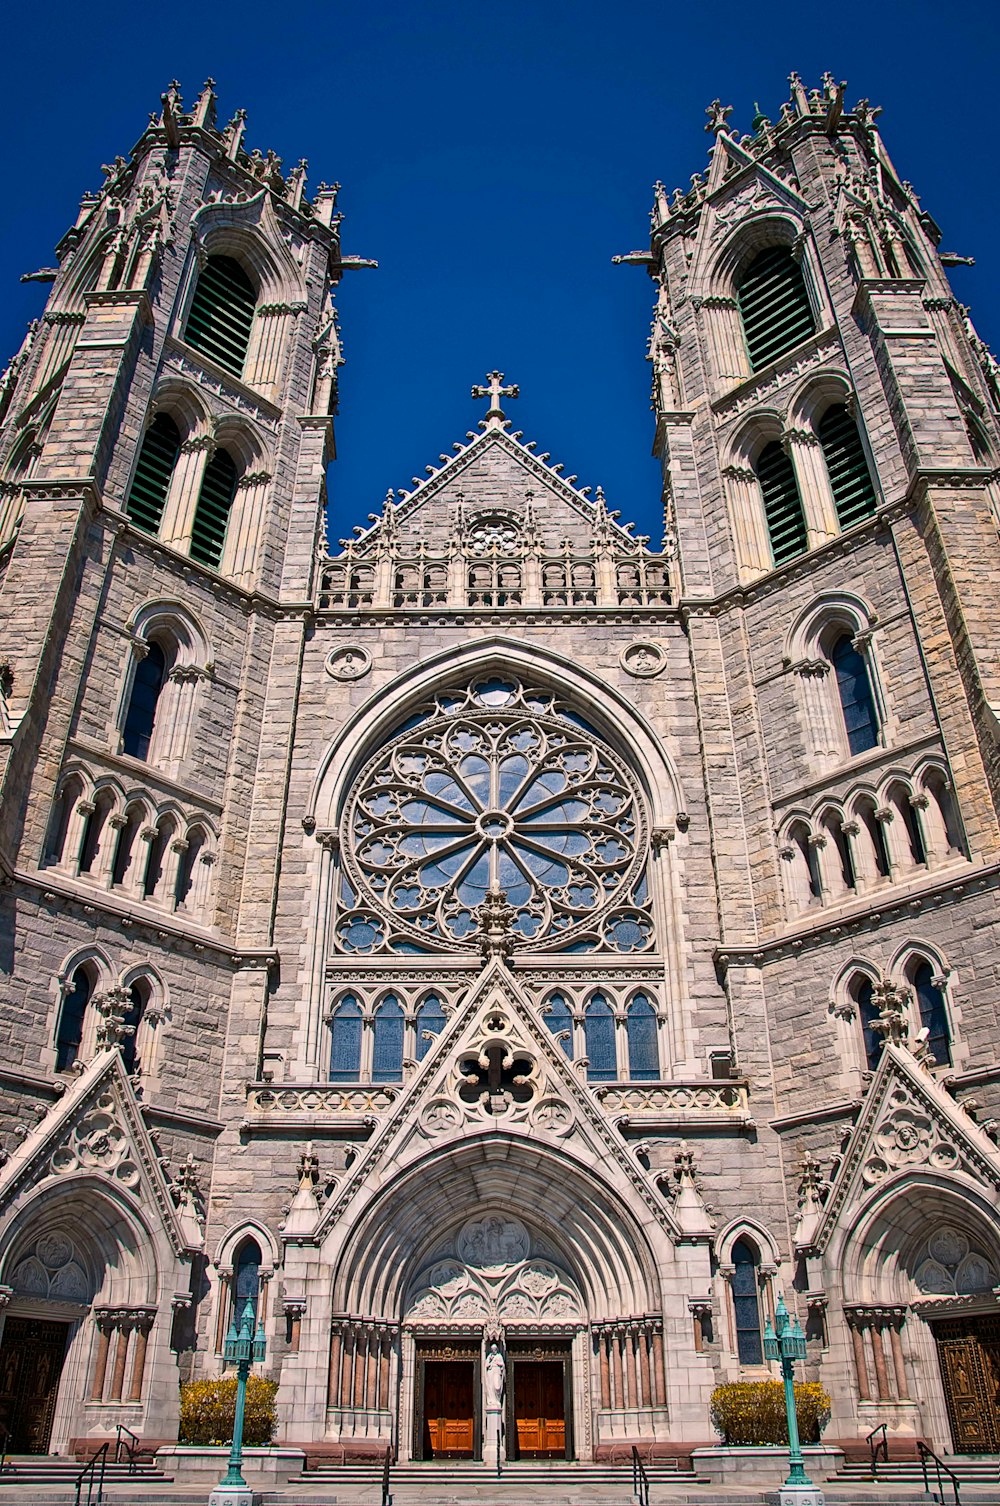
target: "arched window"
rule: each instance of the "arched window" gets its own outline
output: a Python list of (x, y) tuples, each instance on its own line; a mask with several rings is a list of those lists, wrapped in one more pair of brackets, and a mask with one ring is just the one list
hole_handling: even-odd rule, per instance
[(422, 1001), (416, 1012), (416, 1029), (415, 1056), (418, 1061), (422, 1060), (430, 1048), (435, 1037), (439, 1036), (445, 1026), (446, 1020), (440, 999), (434, 994)]
[(614, 1081), (617, 1077), (617, 1067), (614, 1017), (611, 1007), (603, 996), (595, 995), (586, 1006), (585, 1017), (585, 1039), (588, 1062), (587, 1075), (589, 1081)]
[(214, 568), (219, 567), (238, 479), (236, 464), (227, 451), (221, 448), (216, 450), (206, 467), (192, 526), (190, 553), (193, 558)]
[(79, 871), (81, 875), (91, 873), (97, 863), (103, 847), (112, 840), (112, 833), (108, 825), (108, 819), (114, 809), (115, 799), (113, 792), (105, 788), (96, 793), (93, 800), (93, 808), (87, 816), (80, 850)]
[(838, 517), (843, 530), (874, 514), (877, 501), (857, 425), (844, 404), (835, 404), (826, 410), (818, 426), (818, 436), (823, 452)]
[(81, 966), (73, 973), (69, 989), (63, 999), (59, 1017), (56, 1040), (56, 1071), (66, 1071), (76, 1063), (82, 1039), (86, 1011), (93, 993), (93, 979), (86, 966)]
[(660, 1078), (656, 1012), (646, 995), (637, 995), (629, 1005), (626, 1028), (629, 1063), (629, 1078), (633, 1081), (656, 1081)]
[(865, 975), (860, 975), (852, 982), (849, 992), (855, 1003), (862, 1035), (866, 1064), (869, 1070), (875, 1071), (879, 1064), (884, 1039), (882, 1033), (875, 1029), (875, 1024), (880, 1018), (880, 1012), (874, 1001), (873, 983)]
[(733, 1274), (731, 1280), (738, 1358), (741, 1365), (759, 1365), (763, 1363), (759, 1284), (758, 1280), (760, 1256), (747, 1239), (735, 1241), (732, 1251)]
[(372, 1078), (373, 1082), (394, 1082), (402, 1079), (402, 1071), (404, 1034), (404, 1012), (398, 1000), (393, 996), (389, 996), (375, 1009), (373, 1025), (373, 1057)]
[(166, 679), (168, 666), (164, 649), (156, 641), (151, 641), (145, 654), (136, 667), (122, 735), (122, 749), (125, 754), (140, 759), (147, 759), (154, 729), (158, 702)]
[(891, 866), (888, 847), (882, 822), (878, 818), (876, 808), (870, 798), (857, 801), (856, 813), (867, 834), (870, 844), (870, 855), (873, 860), (877, 877), (887, 878), (891, 876)]
[(153, 898), (169, 901), (170, 897), (161, 893), (157, 894), (163, 875), (170, 844), (176, 835), (177, 828), (173, 818), (165, 817), (158, 822), (155, 835), (150, 846), (144, 882), (144, 898)]
[(851, 757), (878, 746), (879, 738), (878, 720), (867, 667), (864, 659), (848, 633), (844, 633), (835, 640), (828, 654), (833, 667)]
[(758, 457), (754, 469), (760, 486), (773, 559), (776, 565), (805, 551), (807, 547), (807, 534), (804, 514), (792, 463), (779, 442), (775, 441), (766, 445)]
[(177, 460), (181, 442), (181, 437), (175, 421), (167, 414), (158, 414), (148, 428), (144, 436), (126, 506), (127, 513), (137, 527), (150, 534), (158, 534), (172, 474)]
[(563, 1052), (569, 1060), (573, 1060), (573, 1028), (572, 1015), (565, 997), (560, 994), (555, 994), (550, 999), (545, 1014), (545, 1022)]
[(352, 996), (346, 996), (334, 1009), (330, 1022), (331, 1048), (330, 1080), (334, 1082), (358, 1082), (360, 1078), (360, 1065), (362, 1034), (362, 1012), (357, 1000)]
[(212, 359), (233, 375), (242, 376), (257, 299), (256, 291), (240, 264), (229, 256), (211, 255), (199, 274), (185, 329), (186, 342)]
[(927, 1043), (935, 1062), (939, 1065), (946, 1065), (951, 1063), (951, 1039), (946, 1005), (943, 993), (936, 982), (934, 969), (928, 961), (920, 962), (912, 974), (912, 981), (915, 992), (920, 1018), (921, 1028), (928, 1031)]
[(801, 268), (786, 246), (770, 246), (758, 253), (742, 273), (737, 286), (737, 299), (752, 371), (758, 371), (811, 336), (816, 328)]
[(235, 1265), (233, 1289), (233, 1321), (240, 1327), (248, 1305), (256, 1325), (260, 1285), (261, 1251), (256, 1239), (249, 1238), (241, 1245)]

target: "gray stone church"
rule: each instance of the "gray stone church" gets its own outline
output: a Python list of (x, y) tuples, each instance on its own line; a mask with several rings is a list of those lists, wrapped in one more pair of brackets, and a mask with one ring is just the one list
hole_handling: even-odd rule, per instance
[(769, 1376), (761, 1332), (782, 1293), (809, 1339), (804, 1372), (834, 1399), (827, 1439), (856, 1444), (876, 1426), (943, 1451), (1000, 1453), (1000, 1206), (997, 887), (1000, 876), (1000, 481), (1000, 373), (949, 286), (935, 222), (894, 170), (866, 100), (851, 108), (832, 78), (810, 91), (793, 74), (791, 99), (741, 138), (714, 104), (709, 167), (672, 196), (657, 184), (649, 248), (620, 258), (649, 272), (655, 305), (648, 350), (666, 526), (658, 552), (514, 429), (500, 372), (475, 390), (479, 428), (339, 544), (324, 529), (341, 349), (331, 293), (355, 259), (341, 254), (336, 193), (244, 144), (245, 113), (221, 125), (210, 85), (189, 108), (176, 89), (59, 243), (47, 306), (8, 369), (0, 392), (0, 1114), (0, 1421), (16, 1451), (84, 1451), (125, 1425), (151, 1446), (177, 1439), (179, 1382), (221, 1373), (224, 1332), (248, 1302), (263, 1325), (282, 1441), (321, 1457), (482, 1458), (488, 1346), (504, 1356), (508, 1454), (599, 1461), (638, 1443), (654, 1458), (713, 1441), (708, 1400), (719, 1382)]

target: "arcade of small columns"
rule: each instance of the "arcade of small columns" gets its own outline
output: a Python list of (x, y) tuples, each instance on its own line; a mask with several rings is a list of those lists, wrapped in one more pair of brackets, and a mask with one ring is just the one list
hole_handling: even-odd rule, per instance
[(594, 1355), (600, 1377), (600, 1403), (602, 1410), (618, 1410), (666, 1406), (666, 1388), (662, 1325), (660, 1320), (649, 1318), (594, 1324), (591, 1329)]
[(859, 1399), (864, 1402), (910, 1401), (902, 1347), (901, 1332), (907, 1310), (905, 1305), (856, 1305), (845, 1308), (853, 1349)]
[[(93, 1309), (98, 1336), (89, 1398), (90, 1402), (141, 1402), (149, 1336), (156, 1316), (156, 1307), (99, 1307)], [(123, 1395), (130, 1348), (132, 1361), (127, 1394)], [(113, 1340), (114, 1356), (109, 1379), (108, 1372)]]
[(334, 1319), (331, 1332), (328, 1398), (328, 1406), (346, 1409), (377, 1410), (386, 1411), (389, 1405), (391, 1358), (397, 1345), (399, 1324), (340, 1317)]

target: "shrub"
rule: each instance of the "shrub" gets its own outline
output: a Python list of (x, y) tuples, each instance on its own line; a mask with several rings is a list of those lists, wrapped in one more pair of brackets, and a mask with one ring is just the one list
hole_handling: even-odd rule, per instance
[[(237, 1379), (224, 1377), (190, 1382), (181, 1386), (179, 1442), (183, 1444), (210, 1446), (230, 1443), (232, 1439), (237, 1385)], [(272, 1441), (276, 1428), (275, 1398), (277, 1383), (252, 1375), (248, 1378), (244, 1420), (244, 1443), (248, 1446), (266, 1446)]]
[[(783, 1384), (774, 1380), (754, 1382), (741, 1382), (719, 1385), (712, 1393), (710, 1411), (712, 1423), (727, 1445), (759, 1446), (788, 1443)], [(830, 1397), (822, 1386), (816, 1383), (799, 1383), (794, 1386), (797, 1419), (801, 1442), (810, 1444), (819, 1443), (821, 1431), (830, 1417)]]

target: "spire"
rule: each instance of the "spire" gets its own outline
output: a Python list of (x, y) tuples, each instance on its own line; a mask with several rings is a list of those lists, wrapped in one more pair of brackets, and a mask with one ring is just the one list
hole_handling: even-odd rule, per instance
[(500, 405), (501, 397), (519, 398), (519, 387), (515, 384), (503, 386), (504, 374), (495, 369), (487, 375), (486, 385), (474, 385), (471, 390), (472, 397), (477, 399), (490, 398), (490, 406), (486, 414), (485, 427), (489, 429), (500, 429), (505, 421), (505, 415)]

